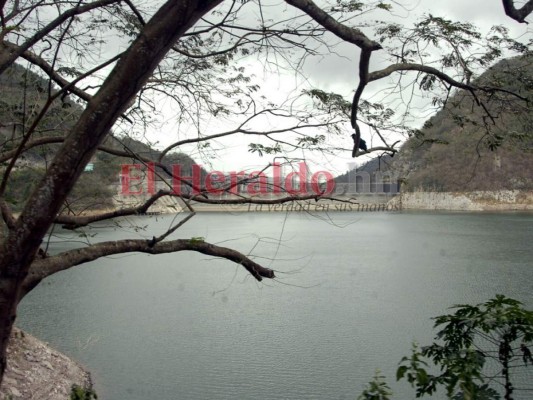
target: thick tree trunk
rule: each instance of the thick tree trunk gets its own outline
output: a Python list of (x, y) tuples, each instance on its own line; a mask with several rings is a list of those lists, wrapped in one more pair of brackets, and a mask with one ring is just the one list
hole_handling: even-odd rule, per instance
[(144, 85), (163, 58), (180, 37), (206, 13), (223, 0), (169, 0), (163, 5), (146, 25), (141, 33), (124, 54), (98, 92), (91, 100), (55, 157), (47, 173), (27, 202), (25, 207), (15, 225), (0, 244), (0, 385), (2, 380), (6, 362), (6, 351), (10, 333), (14, 322), (20, 289), (43, 238), (57, 214), (63, 202), (79, 177), (84, 168), (127, 105)]
[(20, 287), (18, 280), (14, 277), (9, 278), (9, 277), (3, 275), (0, 280), (0, 346), (0, 384), (6, 368), (7, 362), (7, 356), (6, 352), (10, 336), (16, 316), (16, 310), (17, 302), (11, 300), (14, 298), (18, 298), (18, 291)]

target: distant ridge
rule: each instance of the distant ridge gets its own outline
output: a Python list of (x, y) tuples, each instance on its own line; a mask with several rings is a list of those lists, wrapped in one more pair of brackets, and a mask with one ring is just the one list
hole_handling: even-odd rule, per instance
[[(464, 91), (459, 91), (448, 100), (444, 108), (426, 122), (423, 127), (404, 143), (401, 149), (394, 158), (384, 154), (379, 161), (376, 157), (356, 170), (371, 173), (378, 170), (382, 172), (388, 171), (401, 180), (403, 191), (461, 192), (472, 191), (523, 190), (533, 190), (533, 56), (504, 60), (491, 67), (476, 80), (476, 84), (497, 87), (515, 92), (530, 100), (529, 106), (507, 94), (482, 98), (490, 112), (497, 116), (491, 121), (484, 116), (479, 107), (473, 107), (473, 97)], [(343, 183), (349, 175), (344, 174), (336, 178), (336, 182)]]

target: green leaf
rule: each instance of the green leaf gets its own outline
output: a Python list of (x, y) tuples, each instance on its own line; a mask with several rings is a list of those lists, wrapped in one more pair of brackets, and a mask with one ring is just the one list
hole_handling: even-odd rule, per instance
[[(402, 379), (407, 371), (407, 366), (401, 366), (397, 369), (396, 376), (396, 380), (398, 381)], [(404, 358), (402, 360), (406, 358), (404, 356)]]
[(390, 4), (384, 3), (380, 3), (375, 7), (382, 9), (383, 9), (387, 11), (391, 11), (392, 9), (392, 5)]

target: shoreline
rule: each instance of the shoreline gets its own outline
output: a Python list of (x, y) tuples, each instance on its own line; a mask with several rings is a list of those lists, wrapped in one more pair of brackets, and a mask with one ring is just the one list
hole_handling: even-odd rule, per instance
[(82, 365), (31, 335), (15, 327), (12, 333), (7, 351), (8, 357), (8, 362), (2, 385), (0, 389), (0, 400), (17, 399), (38, 399), (61, 400), (69, 399), (72, 386), (77, 385), (83, 388), (92, 388), (92, 380), (90, 374)]
[(209, 204), (197, 203), (192, 205), (196, 212), (200, 213), (205, 212), (223, 212), (234, 213), (257, 212), (306, 212), (310, 213), (319, 212), (374, 212), (399, 211), (395, 205), (386, 203), (354, 203), (326, 201), (322, 202), (294, 201), (281, 204), (237, 204), (231, 205)]
[(438, 210), (447, 211), (521, 211), (533, 211), (533, 191), (509, 190), (501, 190), (497, 191), (448, 192), (405, 192), (391, 200), (389, 202), (404, 210), (421, 210), (434, 211)]
[[(418, 211), (461, 211), (480, 212), (487, 211), (496, 212), (519, 211), (533, 211), (533, 191), (505, 190), (498, 191), (444, 192), (403, 192), (393, 197), (379, 198), (380, 202), (367, 200), (378, 200), (378, 198), (369, 198), (368, 194), (357, 195), (353, 197), (339, 196), (340, 201), (326, 200), (313, 201), (307, 200), (297, 200), (290, 202), (275, 204), (209, 204), (192, 201), (191, 204), (196, 212), (200, 213), (207, 212), (216, 213), (223, 212), (232, 213), (255, 212), (306, 212), (310, 213), (331, 212), (381, 212)], [(170, 207), (156, 204), (145, 213), (139, 215), (164, 215), (188, 212), (185, 206), (176, 207), (176, 202)], [(114, 210), (109, 208), (81, 211), (80, 216), (96, 215)]]
[[(509, 190), (499, 190), (497, 191), (446, 192), (404, 192), (394, 196), (383, 194), (356, 194), (352, 197), (341, 196), (338, 201), (329, 200), (309, 201), (311, 200), (289, 202), (281, 204), (231, 204), (223, 205), (219, 204), (191, 203), (196, 212), (297, 212), (394, 212), (411, 210), (442, 211), (462, 211), (479, 212), (488, 211), (495, 212), (518, 211), (533, 211), (533, 191)], [(160, 214), (175, 213), (176, 209), (163, 210)]]

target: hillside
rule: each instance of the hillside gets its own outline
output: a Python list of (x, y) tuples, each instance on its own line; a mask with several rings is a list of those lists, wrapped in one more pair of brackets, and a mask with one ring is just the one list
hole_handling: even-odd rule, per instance
[[(12, 150), (17, 149), (25, 133), (44, 105), (48, 96), (48, 81), (17, 64), (0, 76), (0, 91), (3, 95), (0, 99), (0, 156)], [(82, 175), (65, 204), (66, 209), (77, 212), (83, 210), (100, 209), (112, 206), (116, 190), (109, 185), (117, 184), (121, 164), (138, 163), (133, 157), (119, 157), (103, 152), (98, 152), (92, 161), (93, 170)], [(22, 209), (24, 203), (50, 163), (56, 150), (60, 144), (46, 144), (26, 150), (18, 159), (16, 166), (10, 175), (5, 197), (15, 211)], [(55, 101), (35, 130), (30, 140), (48, 137), (63, 137), (73, 125), (83, 110), (80, 105), (66, 97)], [(108, 136), (103, 146), (116, 151), (123, 151), (156, 160), (160, 155), (158, 151), (140, 141), (127, 137)], [(182, 166), (184, 174), (190, 174), (190, 167), (196, 162), (183, 153), (174, 152), (166, 155), (162, 163), (169, 165), (178, 163)], [(0, 175), (4, 172), (9, 160), (0, 163)]]
[[(365, 172), (371, 175), (379, 171), (383, 172), (390, 170), (394, 158), (387, 154), (383, 154), (383, 155), (373, 158), (355, 169), (359, 173)], [(344, 183), (350, 183), (350, 177), (351, 173), (349, 171), (345, 173), (334, 178), (335, 184)]]
[[(392, 160), (391, 169), (399, 178), (404, 180), (403, 190), (412, 191), (418, 190), (443, 192), (513, 190), (531, 190), (533, 186), (533, 110), (523, 101), (517, 101), (511, 94), (502, 92), (486, 95), (479, 99), (485, 104), (492, 117), (474, 105), (476, 101), (469, 92), (459, 91), (450, 97), (444, 109), (428, 120), (423, 127), (404, 143), (397, 157)], [(476, 84), (497, 87), (516, 93), (533, 102), (533, 57), (528, 57), (505, 60), (495, 65), (477, 79)]]

